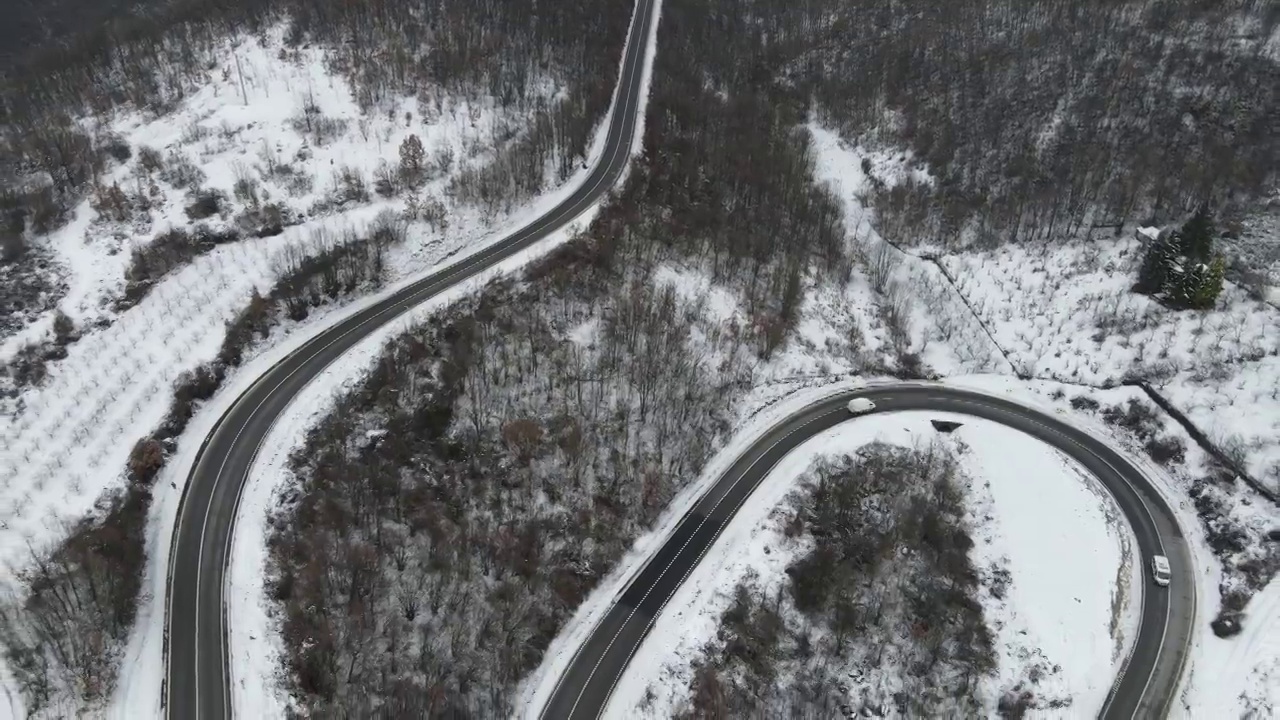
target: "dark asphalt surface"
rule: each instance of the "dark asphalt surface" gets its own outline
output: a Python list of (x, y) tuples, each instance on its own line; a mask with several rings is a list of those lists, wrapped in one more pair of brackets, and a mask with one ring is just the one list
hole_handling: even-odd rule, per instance
[[(1117, 677), (1100, 715), (1105, 718), (1147, 718), (1167, 716), (1185, 660), (1195, 611), (1194, 581), (1188, 548), (1169, 507), (1138, 470), (1108, 446), (1056, 418), (1000, 398), (939, 385), (914, 383), (880, 386), (818, 402), (776, 426), (737, 461), (679, 523), (673, 533), (627, 587), (576, 654), (543, 712), (543, 717), (584, 719), (600, 717), (613, 689), (659, 613), (746, 498), (784, 456), (811, 437), (844, 421), (876, 422), (875, 415), (886, 411), (921, 410), (961, 414), (1001, 423), (1050, 444), (1079, 463), (1108, 487), (1136, 534), (1143, 584), (1141, 624), (1128, 664)], [(1160, 553), (1169, 556), (1174, 580), (1169, 588), (1157, 587), (1151, 579), (1150, 558)], [(854, 419), (844, 407), (854, 395), (872, 399), (878, 407), (874, 413)]]
[(369, 333), (422, 302), (526, 248), (568, 223), (610, 190), (625, 167), (635, 133), (644, 57), (653, 20), (653, 0), (637, 0), (620, 71), (620, 79), (602, 156), (578, 191), (539, 219), (500, 242), (402, 290), (382, 302), (361, 311), (324, 332), (277, 364), (237, 399), (210, 434), (191, 472), (179, 512), (170, 557), (166, 639), (165, 709), (168, 717), (183, 720), (211, 720), (232, 715), (222, 590), (240, 492), (257, 451), (277, 417), (312, 379)]

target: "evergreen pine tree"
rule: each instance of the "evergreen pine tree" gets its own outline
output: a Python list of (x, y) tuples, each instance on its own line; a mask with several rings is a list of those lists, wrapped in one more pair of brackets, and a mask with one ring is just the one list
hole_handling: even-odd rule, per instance
[(1141, 267), (1133, 291), (1144, 294), (1156, 294), (1164, 289), (1168, 278), (1170, 263), (1176, 257), (1178, 241), (1175, 234), (1162, 234), (1148, 243)]
[(1202, 206), (1189, 221), (1178, 230), (1162, 235), (1148, 244), (1134, 287), (1135, 292), (1147, 294), (1161, 294), (1169, 306), (1181, 308), (1211, 308), (1222, 290), (1225, 264), (1221, 256), (1214, 254), (1213, 247), (1216, 231), (1211, 213)]
[(1207, 309), (1213, 307), (1222, 290), (1225, 273), (1225, 262), (1221, 256), (1217, 256), (1206, 265), (1199, 265), (1197, 282), (1189, 299), (1189, 305), (1194, 308), (1201, 309)]
[(1191, 306), (1191, 299), (1201, 281), (1201, 265), (1194, 263), (1188, 263), (1186, 267), (1176, 266), (1172, 267), (1165, 280), (1162, 292), (1165, 301), (1169, 306), (1177, 308), (1185, 308)]
[(1181, 252), (1193, 261), (1208, 263), (1212, 257), (1214, 236), (1216, 232), (1212, 216), (1205, 206), (1201, 206), (1192, 218), (1185, 223), (1179, 233), (1179, 240)]

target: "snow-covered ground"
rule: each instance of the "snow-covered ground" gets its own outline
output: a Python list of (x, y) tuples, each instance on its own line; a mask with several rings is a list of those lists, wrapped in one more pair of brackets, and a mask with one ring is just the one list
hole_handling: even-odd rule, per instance
[[(58, 535), (62, 523), (82, 516), (105, 489), (119, 480), (131, 443), (157, 424), (168, 406), (172, 382), (181, 372), (213, 358), (221, 342), (224, 325), (257, 289), (267, 291), (275, 280), (281, 255), (292, 250), (314, 251), (309, 239), (316, 230), (337, 237), (343, 229), (362, 230), (382, 209), (401, 210), (402, 201), (375, 201), (352, 209), (313, 214), (311, 208), (325, 196), (330, 167), (353, 166), (366, 175), (383, 159), (396, 161), (398, 143), (412, 132), (421, 136), (428, 152), (449, 147), (459, 168), (482, 162), (499, 124), (515, 121), (490, 108), (454, 104), (431, 122), (405, 123), (399, 109), (392, 120), (359, 117), (345, 82), (326, 73), (319, 50), (305, 51), (299, 63), (280, 62), (267, 44), (250, 37), (237, 45), (250, 102), (244, 105), (232, 72), (227, 80), (219, 69), (211, 71), (208, 85), (173, 114), (153, 120), (134, 115), (121, 119), (115, 128), (135, 147), (148, 146), (186, 154), (208, 175), (207, 186), (231, 193), (236, 165), (257, 166), (259, 148), (289, 162), (305, 148), (311, 158), (298, 164), (302, 173), (323, 170), (313, 189), (290, 200), (274, 176), (263, 176), (261, 193), (282, 201), (308, 220), (274, 238), (248, 239), (220, 246), (164, 278), (139, 305), (118, 314), (111, 306), (123, 291), (130, 250), (170, 227), (186, 227), (184, 193), (165, 184), (149, 221), (140, 220), (128, 227), (97, 220), (86, 199), (70, 223), (45, 240), (64, 267), (69, 288), (59, 305), (86, 334), (69, 348), (69, 357), (51, 364), (49, 380), (3, 403), (0, 427), (0, 567), (20, 567), (28, 542), (38, 546)], [(447, 234), (414, 225), (407, 243), (388, 260), (394, 279), (420, 272), (456, 250), (474, 246), (506, 218), (485, 217), (473, 208), (454, 207)], [(289, 119), (299, 113), (300, 88), (307, 88), (324, 115), (346, 121), (345, 131), (319, 146), (294, 131)], [(0, 344), (0, 362), (9, 359), (22, 344), (51, 333), (52, 311)], [(137, 156), (111, 171), (104, 182), (127, 181), (137, 167)], [(440, 193), (448, 176), (428, 184), (425, 194)]]
[(1029, 376), (1096, 385), (1119, 383), (1128, 373), (1151, 378), (1161, 391), (1219, 446), (1236, 447), (1246, 456), (1248, 472), (1280, 491), (1280, 330), (1280, 310), (1264, 302), (1250, 299), (1244, 289), (1228, 284), (1213, 311), (1170, 311), (1147, 297), (1129, 291), (1142, 250), (1136, 239), (1096, 240), (1087, 246), (1045, 247), (1006, 246), (997, 250), (944, 256), (941, 260), (958, 287), (1011, 358)]
[[(265, 442), (238, 511), (226, 597), (232, 650), (246, 661), (233, 666), (238, 689), (233, 698), (253, 717), (259, 707), (281, 709), (286, 701), (277, 691), (277, 637), (266, 611), (262, 573), (266, 534), (265, 524), (288, 453), (302, 442), (302, 434), (323, 414), (338, 394), (365, 374), (384, 342), (453, 299), (475, 290), (497, 275), (511, 272), (550, 250), (587, 224), (598, 206), (591, 207), (573, 223), (538, 246), (522, 252), (380, 328), (329, 367), (280, 418)], [(205, 438), (226, 409), (257, 377), (325, 328), (391, 294), (417, 278), (411, 275), (375, 294), (316, 315), (301, 326), (282, 327), (197, 411), (157, 484), (150, 520), (148, 570), (145, 582), (150, 594), (143, 600), (109, 716), (119, 719), (158, 716), (164, 671), (162, 661), (167, 571), (172, 532), (184, 484)], [(536, 199), (464, 248), (469, 255), (544, 213), (573, 191), (584, 173), (570, 179), (564, 186)], [(597, 156), (602, 143), (596, 142), (591, 155)], [(427, 266), (420, 274), (430, 273), (436, 266)]]
[[(971, 449), (961, 455), (973, 483), (975, 509), (991, 508), (991, 519), (975, 535), (977, 565), (1006, 556), (1015, 588), (998, 607), (987, 597), (988, 617), (1001, 624), (1000, 687), (1017, 681), (1016, 672), (1040, 661), (1033, 648), (1044, 650), (1039, 695), (1047, 699), (1075, 694), (1070, 712), (1099, 705), (1135, 627), (1133, 597), (1123, 590), (1142, 581), (1142, 567), (1131, 564), (1132, 535), (1091, 478), (1050, 448), (997, 425), (957, 418), (966, 424), (954, 436)], [(1275, 609), (1280, 582), (1274, 581), (1250, 603), (1242, 635), (1226, 640), (1215, 637), (1207, 628), (1216, 611), (1223, 564), (1212, 552), (1187, 492), (1207, 458), (1170, 418), (1164, 418), (1165, 432), (1179, 436), (1187, 446), (1186, 468), (1172, 474), (1145, 457), (1140, 444), (1124, 430), (1107, 424), (1097, 412), (1072, 408), (1071, 399), (1086, 396), (1105, 406), (1119, 406), (1143, 395), (1129, 386), (1100, 391), (1051, 381), (1023, 381), (1007, 375), (968, 375), (948, 379), (947, 383), (1010, 398), (1071, 423), (1126, 450), (1127, 455), (1169, 500), (1194, 552), (1199, 598), (1192, 651), (1175, 717), (1271, 717), (1276, 706), (1276, 668), (1280, 668), (1280, 613)], [(772, 472), (671, 602), (651, 637), (638, 652), (610, 707), (609, 716), (662, 715), (681, 701), (688, 686), (688, 662), (712, 636), (736, 580), (753, 570), (762, 581), (783, 582), (777, 575), (794, 553), (770, 515), (814, 457), (878, 439), (905, 445), (935, 433), (927, 423), (911, 432), (907, 413), (870, 423), (848, 423), (789, 456)], [(789, 381), (760, 385), (743, 404), (737, 433), (668, 509), (653, 531), (643, 537), (583, 604), (548, 652), (548, 658), (529, 682), (529, 717), (534, 717), (575, 648), (685, 512), (746, 448), (784, 417), (817, 400), (850, 387), (848, 375), (798, 375)], [(1258, 538), (1276, 525), (1268, 503), (1241, 486), (1225, 500), (1230, 521)], [(1056, 624), (1042, 606), (1092, 618), (1101, 631), (1079, 645), (1069, 625)], [(1017, 580), (1019, 573), (1044, 571), (1042, 552), (1049, 552), (1049, 571), (1062, 567), (1062, 587), (1051, 577)], [(1001, 510), (1024, 504), (1055, 508), (1059, 513), (1005, 515)], [(1074, 564), (1097, 552), (1104, 563), (1111, 557), (1109, 574)], [(1111, 637), (1112, 600), (1125, 599), (1123, 622)], [(1030, 485), (1025, 478), (1039, 478), (1051, 467), (1053, 482)], [(1097, 593), (1087, 598), (1073, 592), (1076, 587), (1096, 587)], [(1066, 664), (1046, 650), (1068, 648)], [(1021, 534), (1034, 534), (1030, 547), (1021, 547)], [(1062, 548), (1087, 550), (1065, 558)], [(1096, 673), (1086, 663), (1092, 658), (1101, 663)]]
[[(1187, 458), (1180, 468), (1162, 468), (1144, 456), (1141, 444), (1123, 429), (1108, 424), (1095, 412), (1073, 408), (1071, 399), (1088, 397), (1105, 406), (1119, 406), (1145, 396), (1135, 388), (1091, 389), (1050, 381), (1023, 381), (1007, 376), (959, 376), (947, 382), (979, 391), (1003, 395), (1031, 407), (1052, 413), (1096, 436), (1112, 439), (1113, 443), (1128, 450), (1127, 455), (1167, 498), (1192, 549), (1197, 578), (1197, 617), (1193, 629), (1192, 648), (1179, 699), (1171, 710), (1174, 717), (1273, 717), (1274, 711), (1263, 710), (1268, 702), (1273, 709), (1278, 706), (1274, 668), (1280, 667), (1280, 617), (1276, 607), (1280, 581), (1275, 579), (1247, 605), (1243, 632), (1234, 638), (1220, 639), (1209, 631), (1209, 624), (1218, 611), (1220, 586), (1226, 581), (1228, 587), (1239, 582), (1226, 577), (1223, 560), (1213, 553), (1190, 495), (1196, 479), (1203, 474), (1210, 460), (1171, 419), (1163, 415), (1164, 432), (1180, 438), (1187, 447)], [(1251, 538), (1243, 552), (1226, 558), (1236, 567), (1266, 552), (1266, 533), (1280, 526), (1274, 506), (1239, 482), (1218, 492), (1226, 520)]]
[[(1096, 239), (1086, 244), (1037, 246), (1007, 245), (995, 250), (941, 255), (939, 260), (955, 280), (954, 288), (934, 265), (920, 257), (929, 247), (897, 255), (893, 275), (911, 286), (919, 344), (925, 359), (939, 373), (996, 372), (1098, 386), (1119, 383), (1132, 373), (1147, 378), (1217, 444), (1242, 455), (1251, 474), (1280, 492), (1280, 311), (1274, 305), (1248, 298), (1247, 291), (1228, 283), (1214, 311), (1173, 311), (1130, 291), (1141, 251), (1136, 239)], [(871, 256), (883, 241), (863, 200), (872, 183), (862, 168), (862, 159), (870, 159), (874, 176), (890, 186), (922, 171), (912, 166), (910, 156), (852, 146), (820, 125), (810, 125), (817, 157), (816, 177), (828, 183), (844, 205), (846, 222)]]
[[(1201, 576), (1196, 650), (1191, 662), (1188, 708), (1195, 717), (1222, 707), (1222, 695), (1204, 685), (1206, 658), (1237, 642), (1219, 640), (1206, 631), (1216, 610), (1223, 563), (1213, 555), (1189, 495), (1194, 479), (1206, 469), (1206, 456), (1170, 418), (1160, 413), (1164, 433), (1179, 437), (1187, 448), (1186, 466), (1172, 475), (1143, 456), (1142, 444), (1123, 430), (1105, 424), (1097, 414), (1073, 409), (1067, 399), (1084, 394), (1106, 407), (1146, 398), (1133, 387), (1099, 390), (1055, 382), (1017, 380), (1013, 363), (1027, 360), (1010, 349), (1010, 359), (979, 320), (991, 311), (967, 306), (962, 295), (933, 263), (909, 253), (897, 253), (888, 273), (891, 280), (911, 287), (912, 343), (932, 369), (969, 387), (1012, 395), (1029, 404), (1064, 413), (1066, 418), (1096, 435), (1122, 445), (1168, 497), (1188, 535)], [(875, 293), (865, 272), (858, 271), (845, 286), (810, 289), (805, 298), (798, 336), (758, 371), (757, 389), (744, 404), (735, 437), (675, 500), (651, 533), (643, 537), (588, 599), (549, 650), (543, 666), (526, 682), (529, 713), (535, 715), (575, 648), (675, 522), (740, 451), (785, 413), (841, 386), (844, 378), (868, 359), (883, 358), (889, 340), (875, 310), (888, 293)], [(862, 201), (871, 184), (860, 164), (868, 156), (876, 178), (891, 185), (914, 173), (923, 182), (929, 179), (903, 154), (851, 147), (834, 134), (811, 124), (817, 156), (816, 175), (828, 183), (843, 204), (851, 241), (862, 245), (870, 256), (882, 242)], [(1225, 513), (1230, 523), (1258, 539), (1277, 523), (1276, 509), (1240, 483), (1223, 492)], [(1241, 321), (1241, 336), (1236, 346), (1243, 352), (1275, 340), (1257, 329), (1263, 308), (1235, 303), (1219, 314)], [(1056, 682), (1079, 689), (1078, 703), (1100, 701), (1111, 672), (1078, 674), (1065, 670)], [(725, 304), (716, 289), (691, 273), (676, 269), (659, 278), (679, 285), (685, 294), (704, 295), (715, 308)], [(747, 546), (760, 563), (772, 530), (755, 523), (755, 531), (725, 530), (740, 535), (739, 542), (720, 542), (717, 546)], [(1249, 643), (1254, 650), (1248, 662), (1256, 668), (1276, 663), (1280, 649), (1263, 641)], [(1258, 696), (1267, 677), (1260, 671), (1251, 674), (1240, 697)], [(1097, 597), (1110, 598), (1126, 579), (1114, 569)], [(1249, 620), (1241, 639), (1267, 636), (1269, 623)], [(637, 692), (643, 693), (648, 670), (627, 673)], [(1072, 472), (1065, 475), (1082, 493), (1091, 494), (1091, 483)], [(1025, 612), (1029, 598), (1013, 596), (1007, 613)], [(666, 693), (687, 687), (687, 678), (665, 678)], [(1063, 541), (1074, 547), (1087, 534), (1075, 528)], [(1246, 553), (1228, 559), (1237, 565), (1259, 549), (1252, 543)], [(697, 622), (708, 624), (718, 611), (709, 610)], [(1056, 307), (1058, 302), (1041, 296), (1040, 307)], [(982, 472), (1000, 476), (998, 461)], [(725, 591), (732, 583), (707, 584)], [(1257, 611), (1265, 611), (1267, 603), (1260, 599)], [(1233, 329), (1224, 341), (1235, 341)], [(1238, 299), (1233, 288), (1226, 298)], [(1114, 667), (1114, 653), (1106, 667)]]
[(1227, 641), (1209, 635), (1197, 649), (1198, 663), (1191, 674), (1191, 682), (1183, 697), (1184, 704), (1180, 717), (1236, 717), (1260, 720), (1275, 717), (1280, 713), (1280, 581), (1273, 580), (1264, 591), (1255, 596), (1250, 606), (1250, 621), (1241, 635)]
[(979, 566), (1004, 564), (1011, 578), (1006, 600), (986, 599), (997, 605), (991, 612), (1002, 652), (997, 687), (1008, 688), (1027, 678), (1023, 673), (1039, 672), (1040, 681), (1028, 684), (1042, 700), (1071, 699), (1072, 713), (1093, 714), (1100, 709), (1119, 667), (1125, 662), (1136, 635), (1145, 578), (1132, 533), (1109, 494), (1087, 471), (1049, 446), (999, 424), (957, 417), (964, 424), (952, 437), (962, 445), (961, 461), (973, 483), (977, 541), (974, 552)]
[(753, 571), (766, 595), (785, 582), (784, 570), (804, 546), (785, 537), (774, 513), (804, 473), (820, 457), (852, 453), (871, 441), (913, 447), (940, 437), (930, 424), (931, 419), (953, 419), (966, 423), (950, 440), (971, 483), (969, 495), (976, 545), (972, 555), (978, 567), (1004, 566), (1011, 576), (1005, 601), (984, 597), (985, 612), (996, 639), (999, 667), (984, 693), (993, 713), (1001, 689), (1012, 687), (1036, 665), (1041, 676), (1035, 690), (1044, 699), (1073, 697), (1072, 711), (1088, 715), (1100, 708), (1118, 663), (1126, 657), (1136, 626), (1131, 533), (1110, 500), (1078, 467), (1049, 447), (996, 424), (937, 413), (908, 412), (850, 421), (809, 440), (775, 467), (667, 605), (612, 696), (607, 712), (608, 717), (666, 717), (687, 698), (692, 662), (714, 636), (736, 583)]
[[(112, 122), (106, 130), (119, 134), (135, 152), (132, 158), (107, 170), (99, 181), (105, 186), (118, 183), (125, 192), (139, 191), (151, 197), (151, 208), (127, 222), (99, 221), (87, 198), (76, 210), (70, 224), (43, 240), (64, 268), (69, 289), (58, 306), (80, 325), (113, 317), (109, 301), (121, 295), (132, 248), (150, 243), (163, 230), (190, 225), (184, 211), (192, 199), (160, 173), (143, 173), (139, 153), (143, 147), (159, 150), (167, 170), (181, 157), (198, 167), (203, 178), (194, 185), (224, 191), (233, 215), (247, 206), (232, 190), (239, 176), (256, 177), (260, 202), (277, 202), (308, 219), (327, 214), (334, 172), (348, 167), (360, 173), (371, 188), (374, 170), (382, 163), (398, 164), (398, 145), (412, 133), (421, 138), (429, 160), (435, 153), (452, 153), (453, 168), (424, 187), (422, 197), (437, 196), (462, 166), (482, 162), (509, 129), (523, 127), (522, 115), (498, 110), (492, 103), (444, 100), (440, 112), (421, 116), (417, 100), (406, 98), (370, 115), (360, 113), (347, 82), (326, 69), (321, 48), (300, 49), (296, 61), (279, 58), (283, 26), (262, 37), (237, 38), (223, 55), (224, 65), (210, 70), (206, 83), (173, 112), (158, 118), (132, 112)], [(9, 358), (21, 344), (51, 332), (52, 311), (0, 345), (0, 362)], [(308, 132), (301, 120), (307, 105), (313, 106), (312, 121), (317, 128), (324, 117), (329, 132)], [(539, 95), (550, 98), (559, 88), (542, 78), (534, 83)], [(297, 172), (286, 175), (269, 169), (290, 164)], [(239, 73), (231, 58), (239, 57)]]
[[(372, 187), (372, 171), (382, 163), (397, 164), (399, 143), (413, 133), (422, 140), (428, 159), (450, 155), (449, 168), (427, 181), (419, 196), (444, 202), (447, 226), (410, 223), (406, 242), (388, 256), (391, 290), (460, 253), (475, 251), (545, 211), (571, 191), (582, 174), (507, 214), (493, 214), (449, 201), (444, 187), (463, 170), (485, 164), (503, 142), (513, 142), (528, 118), (490, 103), (443, 98), (439, 110), (424, 118), (416, 101), (405, 100), (365, 116), (358, 111), (346, 80), (327, 72), (320, 49), (302, 49), (294, 60), (278, 58), (282, 27), (265, 36), (236, 38), (202, 89), (166, 116), (122, 115), (109, 127), (134, 149), (132, 158), (107, 170), (101, 182), (149, 195), (151, 208), (122, 223), (101, 218), (87, 198), (74, 210), (70, 223), (39, 241), (58, 263), (67, 289), (57, 306), (83, 331), (65, 359), (50, 363), (48, 380), (11, 398), (0, 398), (0, 588), (12, 588), (15, 575), (29, 559), (28, 549), (57, 541), (109, 489), (123, 483), (126, 457), (133, 443), (159, 424), (171, 401), (174, 379), (216, 356), (226, 325), (256, 291), (267, 292), (283, 269), (282, 256), (317, 252), (316, 237), (340, 238), (347, 229), (359, 234), (381, 211), (402, 212), (404, 200), (379, 198), (335, 204), (335, 169), (350, 168)], [(195, 185), (225, 192), (224, 210), (206, 222), (226, 228), (253, 202), (233, 191), (238, 178), (256, 178), (258, 203), (277, 202), (301, 221), (274, 238), (248, 238), (218, 246), (165, 276), (133, 308), (118, 310), (131, 253), (171, 228), (190, 227), (185, 211), (192, 198), (161, 175), (141, 169), (140, 148), (158, 149), (168, 167), (185, 157), (204, 178)], [(151, 713), (161, 677), (159, 636), (140, 623), (139, 640), (130, 644), (122, 670), (119, 697), (146, 697), (139, 706), (116, 703), (116, 715), (132, 718)], [(163, 564), (167, 557), (168, 532), (185, 473), (167, 475), (157, 487), (152, 512), (166, 521), (149, 529), (149, 553), (162, 564), (149, 569), (150, 606), (163, 596)], [(51, 310), (0, 341), (0, 363), (10, 360), (23, 345), (50, 337), (55, 313)], [(254, 352), (274, 357), (343, 309), (314, 313), (302, 327), (283, 327)], [(333, 120), (324, 138), (297, 123), (304, 105), (314, 106), (313, 117)], [(17, 717), (23, 714), (17, 692), (7, 692), (9, 702), (0, 704)], [(560, 89), (540, 79), (535, 94), (550, 97)], [(154, 673), (154, 687), (137, 688), (135, 679)], [(286, 163), (294, 169), (289, 175), (268, 170)], [(234, 397), (236, 375), (220, 397)], [(139, 617), (155, 619), (154, 608), (143, 607)], [(231, 62), (238, 56), (244, 89)]]
[(874, 265), (883, 252), (888, 278), (886, 296), (896, 286), (910, 313), (913, 348), (934, 371), (944, 374), (979, 372), (1014, 373), (1014, 368), (984, 330), (978, 318), (966, 307), (937, 266), (915, 254), (890, 248), (876, 229), (873, 211), (867, 207), (865, 198), (873, 188), (873, 180), (863, 171), (862, 160), (869, 159), (875, 180), (890, 188), (910, 177), (928, 179), (928, 173), (913, 167), (910, 155), (850, 145), (834, 132), (812, 122), (809, 126), (815, 152), (815, 180), (827, 185), (841, 204), (850, 241), (867, 257), (866, 265)]
[[(942, 256), (941, 263), (957, 281), (954, 287), (934, 264), (914, 252), (896, 253), (891, 275), (911, 288), (915, 349), (942, 376), (961, 377), (971, 373), (997, 373), (1014, 382), (1015, 369), (1038, 378), (1061, 380), (1070, 385), (1030, 382), (1027, 387), (1052, 387), (1059, 392), (1088, 395), (1088, 387), (1122, 380), (1129, 370), (1146, 370), (1157, 389), (1228, 453), (1238, 453), (1256, 476), (1274, 481), (1280, 444), (1280, 332), (1280, 310), (1247, 298), (1241, 289), (1228, 284), (1217, 310), (1183, 313), (1170, 311), (1128, 291), (1131, 281), (1125, 266), (1137, 256), (1133, 240), (1096, 241), (1088, 247), (1046, 248), (1007, 247), (995, 252)], [(872, 259), (883, 242), (863, 201), (872, 183), (861, 168), (863, 157), (872, 159), (873, 173), (890, 186), (912, 171), (904, 159), (893, 165), (879, 160), (887, 154), (853, 146), (818, 125), (810, 125), (817, 154), (815, 173), (843, 202), (847, 227)], [(1264, 538), (1268, 528), (1280, 527), (1280, 509), (1241, 483), (1213, 488), (1231, 523), (1250, 536), (1248, 549), (1227, 559), (1234, 567), (1268, 552)], [(1171, 499), (1187, 506), (1196, 480), (1209, 473), (1206, 455), (1162, 412), (1158, 412), (1165, 431), (1179, 437), (1187, 448), (1187, 460), (1171, 486)], [(1104, 404), (1116, 405), (1134, 398), (1150, 403), (1136, 388), (1118, 388), (1095, 396)], [(821, 370), (824, 362), (811, 352), (801, 352), (791, 364)], [(1218, 590), (1202, 595), (1216, 609)], [(1197, 550), (1208, 559), (1213, 553), (1204, 543)]]

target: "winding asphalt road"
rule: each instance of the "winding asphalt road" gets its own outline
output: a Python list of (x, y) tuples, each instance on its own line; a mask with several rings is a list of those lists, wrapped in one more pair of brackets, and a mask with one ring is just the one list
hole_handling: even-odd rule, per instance
[[(541, 218), (500, 242), (404, 289), (322, 332), (265, 373), (235, 401), (208, 436), (189, 477), (178, 516), (170, 559), (166, 635), (165, 711), (171, 719), (229, 718), (232, 708), (223, 597), (224, 575), (241, 491), (260, 446), (276, 419), (311, 380), (365, 336), (409, 309), (526, 248), (575, 219), (614, 185), (624, 168), (634, 139), (647, 39), (655, 19), (653, 0), (637, 0), (621, 67), (617, 91), (601, 158), (577, 191)], [(1105, 445), (1058, 420), (1000, 399), (940, 386), (904, 385), (871, 389), (857, 394), (873, 399), (881, 410), (932, 410), (966, 414), (1004, 423), (1052, 444), (1081, 463), (1111, 489), (1137, 535), (1145, 582), (1141, 629), (1126, 669), (1116, 680), (1102, 715), (1110, 719), (1166, 715), (1186, 656), (1195, 602), (1188, 551), (1167, 505), (1130, 464)], [(542, 715), (552, 718), (594, 718), (601, 714), (611, 691), (660, 610), (745, 499), (784, 455), (813, 435), (848, 419), (844, 396), (817, 403), (780, 424), (747, 452), (681, 521), (671, 537), (631, 583), (574, 658)], [(1168, 590), (1151, 585), (1145, 564), (1151, 555), (1164, 553), (1170, 557), (1175, 584)]]
[(488, 248), (409, 286), (323, 332), (266, 372), (235, 401), (208, 436), (189, 477), (178, 514), (170, 557), (165, 654), (167, 665), (164, 698), (166, 716), (180, 720), (213, 720), (232, 716), (232, 709), (223, 597), (224, 575), (241, 491), (258, 450), (276, 420), (299, 392), (331, 363), (367, 335), (404, 312), (530, 246), (577, 218), (615, 184), (625, 167), (635, 137), (646, 49), (655, 18), (653, 0), (637, 0), (625, 47), (606, 138), (600, 158), (581, 186), (567, 199), (529, 225)]
[[(1103, 442), (1056, 418), (997, 397), (934, 384), (907, 383), (873, 387), (816, 402), (782, 421), (743, 455), (680, 521), (670, 536), (633, 579), (577, 651), (541, 715), (546, 718), (594, 719), (601, 715), (618, 680), (664, 606), (749, 495), (783, 457), (810, 438), (842, 422), (875, 422), (875, 414), (892, 411), (921, 410), (961, 414), (998, 422), (1046, 442), (1077, 461), (1109, 489), (1136, 535), (1143, 577), (1141, 623), (1130, 657), (1113, 684), (1099, 716), (1107, 719), (1166, 717), (1186, 659), (1195, 613), (1195, 586), (1189, 550), (1168, 504), (1133, 465)], [(1161, 554), (1169, 557), (1174, 582), (1166, 589), (1151, 581), (1150, 557)], [(877, 406), (875, 413), (853, 418), (844, 406), (854, 396), (870, 398)]]

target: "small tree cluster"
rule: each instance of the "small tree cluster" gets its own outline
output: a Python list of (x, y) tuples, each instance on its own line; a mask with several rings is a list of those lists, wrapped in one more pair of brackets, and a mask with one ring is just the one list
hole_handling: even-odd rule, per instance
[[(982, 711), (979, 682), (997, 667), (992, 638), (977, 600), (978, 574), (968, 555), (973, 544), (966, 526), (963, 491), (954, 459), (940, 447), (913, 450), (877, 444), (862, 448), (857, 455), (819, 461), (790, 500), (792, 516), (784, 527), (789, 536), (805, 535), (811, 547), (785, 570), (790, 580), (774, 594), (763, 594), (752, 577), (740, 584), (703, 659), (696, 661), (684, 718), (771, 717), (828, 717), (859, 712), (876, 717), (973, 717)], [(893, 693), (877, 683), (849, 683), (848, 671), (893, 674)]]
[(407, 187), (414, 188), (419, 186), (424, 179), (425, 169), (425, 150), (421, 141), (416, 134), (411, 134), (401, 144), (399, 150), (399, 176), (402, 183)]
[(1134, 288), (1135, 292), (1161, 296), (1171, 307), (1195, 309), (1212, 308), (1222, 290), (1226, 266), (1224, 257), (1214, 252), (1215, 230), (1213, 220), (1207, 209), (1202, 208), (1177, 231), (1162, 234), (1148, 243)]
[(220, 244), (236, 241), (241, 237), (235, 230), (215, 230), (203, 225), (199, 225), (190, 231), (178, 227), (159, 234), (149, 243), (134, 248), (125, 274), (126, 284), (125, 292), (118, 305), (118, 310), (134, 306), (145, 297), (159, 280), (169, 273), (189, 263), (195, 258)]

